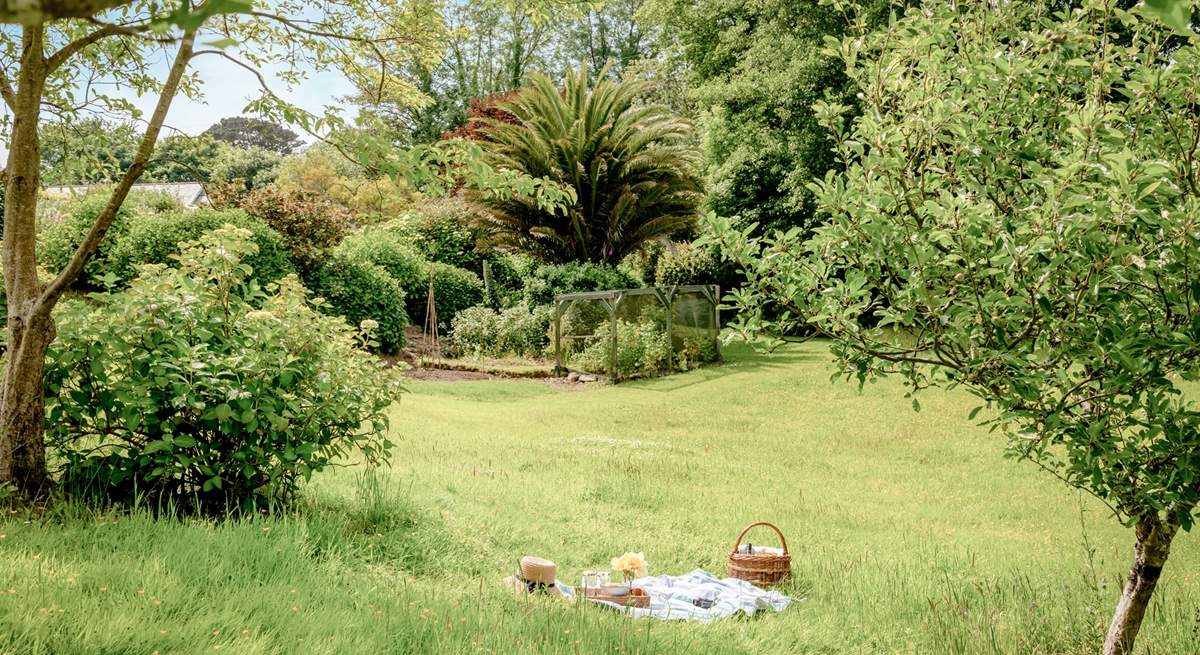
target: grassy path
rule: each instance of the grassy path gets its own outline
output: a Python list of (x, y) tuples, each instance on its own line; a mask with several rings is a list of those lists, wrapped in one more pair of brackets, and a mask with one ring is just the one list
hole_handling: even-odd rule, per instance
[[(1100, 503), (1081, 498), (1031, 466), (1002, 459), (999, 440), (965, 420), (974, 400), (963, 395), (927, 394), (917, 415), (897, 386), (831, 383), (823, 347), (813, 344), (765, 359), (734, 348), (726, 366), (656, 380), (576, 391), (532, 381), (414, 382), (392, 418), (399, 443), (392, 468), (367, 477), (346, 470), (325, 475), (308, 491), (301, 511), (288, 517), (231, 522), (163, 521), (62, 506), (43, 518), (12, 515), (0, 528), (0, 653), (242, 653), (475, 652), (638, 653), (1095, 653), (1125, 567), (1130, 537), (1104, 515)], [(523, 552), (550, 556), (568, 581), (625, 550), (645, 550), (653, 571), (721, 570), (732, 540), (743, 525), (759, 518), (776, 522), (789, 536), (797, 573), (787, 592), (805, 599), (783, 614), (702, 626), (630, 621), (596, 609), (512, 598), (496, 582)], [(1182, 536), (1141, 643), (1144, 653), (1200, 653), (1200, 542)]]

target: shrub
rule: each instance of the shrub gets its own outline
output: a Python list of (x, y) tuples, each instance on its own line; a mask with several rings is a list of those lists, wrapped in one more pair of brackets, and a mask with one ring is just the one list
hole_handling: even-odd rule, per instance
[(656, 286), (718, 284), (721, 276), (721, 264), (719, 256), (709, 247), (697, 246), (692, 243), (676, 243), (662, 252), (658, 259), (654, 277)]
[(416, 324), (424, 326), (429, 287), (429, 270), (433, 273), (435, 292), (435, 305), (440, 329), (449, 330), (456, 315), (464, 309), (480, 304), (484, 298), (484, 288), (481, 278), (470, 271), (438, 262), (429, 262), (425, 271), (421, 276), (408, 283), (404, 288), (409, 314)]
[(376, 322), (374, 348), (385, 353), (397, 353), (405, 344), (405, 328), (410, 324), (404, 301), (404, 290), (383, 268), (368, 261), (362, 261), (339, 254), (330, 257), (313, 275), (311, 284), (313, 293), (324, 298), (327, 304), (326, 311), (344, 318), (352, 325), (359, 325), (364, 321)]
[(524, 281), (523, 295), (528, 303), (532, 305), (552, 304), (554, 296), (558, 294), (616, 289), (638, 288), (640, 283), (628, 273), (617, 268), (601, 264), (581, 262), (573, 262), (565, 264), (544, 264), (537, 267)]
[(387, 410), (400, 390), (394, 375), (356, 345), (361, 337), (339, 319), (324, 316), (310, 308), (303, 288), (294, 277), (285, 277), (269, 295), (251, 281), (244, 261), (255, 249), (250, 231), (230, 227), (211, 232), (184, 249), (178, 267), (148, 266), (126, 291), (94, 295), (90, 301), (66, 301), (58, 312), (58, 336), (47, 356), (47, 437), (63, 457), (67, 487), (130, 503), (140, 494), (191, 504), (212, 512), (290, 497), (301, 481), (336, 460), (359, 452), (369, 462), (387, 457)]
[(350, 214), (340, 205), (319, 195), (297, 190), (282, 190), (272, 186), (252, 191), (240, 200), (240, 205), (249, 215), (262, 221), (282, 235), (296, 269), (308, 283), (310, 275), (319, 268), (331, 249), (346, 236), (350, 223)]
[(256, 248), (255, 252), (244, 256), (243, 263), (253, 268), (252, 277), (263, 285), (280, 278), (293, 270), (281, 236), (261, 221), (251, 218), (242, 210), (196, 209), (138, 216), (130, 221), (126, 232), (113, 242), (109, 256), (109, 268), (121, 281), (128, 282), (136, 276), (140, 266), (144, 264), (167, 264), (180, 252), (185, 243), (196, 240), (203, 234), (227, 224), (249, 230)]
[[(103, 209), (108, 200), (107, 194), (97, 193), (85, 196), (66, 205), (61, 220), (46, 226), (38, 236), (37, 252), (39, 264), (50, 271), (57, 272), (64, 268), (93, 225), (97, 216)], [(128, 231), (132, 214), (130, 210), (122, 207), (96, 251), (86, 264), (78, 282), (80, 286), (99, 288), (104, 285), (103, 280), (113, 273), (109, 259), (116, 242)]]
[[(633, 322), (620, 319), (617, 323), (617, 353), (616, 372), (618, 377), (624, 378), (655, 375), (670, 368), (672, 361), (671, 344), (661, 324), (648, 320)], [(611, 349), (611, 324), (605, 321), (597, 327), (593, 340), (580, 352), (572, 358), (571, 365), (582, 370), (603, 373), (610, 373)]]
[(520, 303), (526, 303), (524, 292), (527, 279), (531, 279), (539, 263), (528, 256), (517, 254), (503, 254), (490, 259), (489, 263), (491, 287), (491, 296), (486, 300), (493, 308), (508, 307)]
[(665, 249), (662, 239), (645, 243), (643, 248), (630, 254), (621, 261), (617, 267), (632, 277), (641, 281), (641, 286), (653, 286), (655, 282), (655, 276), (658, 262)]
[(453, 319), (452, 340), (454, 349), (462, 354), (477, 357), (502, 357), (508, 355), (536, 357), (543, 353), (548, 341), (548, 331), (552, 313), (552, 307), (542, 306), (531, 309), (522, 304), (499, 311), (483, 306), (470, 307), (458, 313)]
[[(414, 249), (412, 245), (396, 232), (385, 228), (368, 228), (350, 235), (335, 248), (335, 253), (357, 261), (371, 262), (381, 267), (405, 289), (415, 289), (421, 281), (428, 285), (427, 262)], [(421, 300), (425, 299), (426, 295), (422, 293)]]
[(678, 370), (685, 371), (696, 367), (702, 364), (715, 362), (720, 359), (716, 338), (705, 335), (697, 335), (695, 336), (684, 336), (682, 342), (675, 355), (675, 365)]
[(471, 270), (477, 274), (481, 274), (484, 255), (477, 250), (477, 238), (479, 234), (474, 226), (475, 218), (469, 206), (462, 200), (452, 199), (428, 200), (416, 208), (407, 212), (399, 219), (388, 224), (388, 228), (410, 241), (419, 254), (428, 260)]

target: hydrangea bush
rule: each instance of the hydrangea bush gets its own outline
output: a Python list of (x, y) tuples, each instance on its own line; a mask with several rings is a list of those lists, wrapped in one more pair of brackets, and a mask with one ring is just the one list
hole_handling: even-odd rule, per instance
[(302, 480), (336, 462), (380, 461), (388, 452), (386, 411), (401, 390), (396, 375), (360, 347), (369, 336), (315, 310), (298, 280), (291, 274), (264, 291), (245, 262), (256, 250), (250, 231), (225, 226), (184, 247), (178, 266), (146, 265), (128, 289), (66, 303), (58, 314), (59, 334), (47, 357), (47, 437), (62, 459), (67, 487), (76, 491), (99, 491), (109, 498), (129, 502), (140, 496), (218, 511), (289, 498)]

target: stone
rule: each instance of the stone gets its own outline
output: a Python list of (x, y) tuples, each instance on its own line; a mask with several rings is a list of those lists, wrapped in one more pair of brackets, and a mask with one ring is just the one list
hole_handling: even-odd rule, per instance
[(582, 374), (578, 376), (578, 381), (581, 383), (589, 383), (596, 382), (598, 378), (594, 375), (588, 374)]
[(576, 372), (570, 372), (567, 376), (567, 381), (573, 383), (579, 381), (580, 374)]

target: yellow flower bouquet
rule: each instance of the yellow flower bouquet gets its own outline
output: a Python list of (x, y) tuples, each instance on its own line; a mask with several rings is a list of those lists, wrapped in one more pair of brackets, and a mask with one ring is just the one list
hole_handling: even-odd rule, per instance
[(632, 582), (635, 578), (647, 576), (648, 571), (648, 566), (643, 552), (627, 552), (624, 554), (611, 560), (611, 567), (613, 571), (621, 574), (626, 582)]

